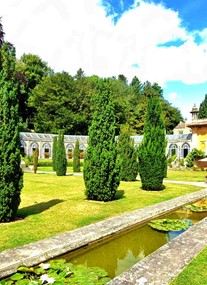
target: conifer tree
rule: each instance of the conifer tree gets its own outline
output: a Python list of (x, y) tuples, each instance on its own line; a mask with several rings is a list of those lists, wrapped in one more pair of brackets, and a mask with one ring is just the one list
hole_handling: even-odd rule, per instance
[(205, 98), (201, 103), (199, 109), (198, 118), (201, 119), (207, 119), (207, 94), (205, 94)]
[(57, 176), (62, 176), (66, 175), (67, 165), (66, 153), (64, 143), (64, 135), (62, 131), (60, 131), (58, 135), (57, 145), (56, 154), (55, 164), (56, 172)]
[(75, 145), (73, 157), (73, 172), (80, 172), (80, 153), (79, 144), (79, 140), (76, 140)]
[(53, 139), (53, 145), (52, 158), (53, 170), (56, 171), (56, 162), (57, 164), (56, 160), (57, 146), (57, 136), (54, 136)]
[(17, 90), (17, 86), (15, 78), (15, 62), (16, 64), (15, 48), (9, 43), (3, 41), (2, 35), (3, 35), (2, 27), (0, 24), (0, 101), (0, 222), (8, 222), (14, 220), (20, 203), (20, 195), (23, 184), (23, 174), (20, 165), (20, 144), (19, 123)]
[(134, 141), (135, 140), (131, 139), (129, 132), (123, 132), (119, 135), (118, 140), (118, 154), (120, 162), (120, 179), (123, 181), (135, 181), (138, 174), (138, 161), (137, 152), (135, 148), (134, 147)]
[(105, 201), (109, 201), (113, 199), (115, 195), (120, 182), (119, 173), (119, 167), (117, 161), (117, 147), (115, 139), (115, 121), (114, 106), (111, 97), (111, 93), (108, 79), (101, 80), (99, 79), (97, 83), (97, 94), (95, 108), (91, 126), (89, 129), (89, 139), (84, 162), (84, 167), (83, 172), (87, 198), (92, 200)]
[(37, 172), (38, 162), (39, 150), (40, 149), (36, 148), (35, 149), (33, 153), (33, 168), (35, 175)]
[(163, 183), (163, 178), (165, 177), (166, 173), (167, 162), (166, 157), (166, 147), (165, 126), (162, 114), (161, 106), (159, 100), (158, 96), (151, 96), (149, 99), (147, 112), (145, 121), (144, 130), (144, 135), (143, 140), (138, 150), (139, 168), (139, 172), (141, 179), (142, 189), (147, 190), (161, 190), (164, 188)]

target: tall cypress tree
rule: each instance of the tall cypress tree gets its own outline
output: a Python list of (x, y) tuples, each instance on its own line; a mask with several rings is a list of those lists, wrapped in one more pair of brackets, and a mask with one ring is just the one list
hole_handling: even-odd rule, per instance
[(36, 148), (35, 149), (33, 153), (33, 166), (34, 174), (38, 173), (37, 172), (38, 164), (39, 150), (40, 149)]
[(134, 147), (134, 141), (135, 140), (131, 139), (129, 132), (123, 132), (119, 135), (118, 140), (118, 154), (120, 162), (121, 167), (120, 168), (120, 179), (123, 181), (135, 181), (138, 174), (138, 161), (137, 152), (135, 148)]
[(62, 131), (60, 131), (58, 135), (57, 147), (56, 152), (56, 161), (55, 165), (56, 171), (57, 176), (62, 176), (66, 175), (67, 165), (66, 153), (64, 143), (64, 135)]
[(80, 172), (80, 153), (79, 144), (79, 140), (76, 140), (75, 145), (73, 157), (73, 172)]
[[(15, 78), (15, 63), (16, 65), (15, 48), (10, 43), (6, 42), (5, 43), (1, 37), (0, 44), (0, 222), (6, 222), (14, 220), (20, 203), (20, 195), (23, 184), (23, 174), (20, 165), (20, 145), (19, 122), (18, 108), (17, 85)], [(0, 37), (2, 34), (2, 28), (0, 25)]]
[(105, 201), (109, 201), (113, 199), (120, 182), (119, 173), (119, 169), (117, 161), (117, 146), (115, 140), (115, 121), (114, 106), (112, 102), (110, 89), (108, 80), (98, 80), (97, 85), (97, 92), (96, 103), (91, 126), (89, 129), (89, 139), (84, 162), (84, 167), (83, 172), (87, 198), (92, 200)]
[(56, 171), (56, 162), (57, 164), (56, 160), (58, 160), (56, 158), (57, 154), (56, 156), (57, 150), (57, 136), (54, 136), (53, 139), (53, 143), (52, 158), (53, 170)]
[(158, 96), (151, 96), (149, 99), (147, 112), (145, 121), (144, 130), (144, 135), (143, 140), (138, 150), (139, 168), (139, 172), (141, 179), (142, 185), (142, 189), (147, 190), (162, 190), (164, 186), (163, 185), (163, 179), (166, 175), (167, 160), (166, 159), (166, 147), (165, 126), (160, 103)]

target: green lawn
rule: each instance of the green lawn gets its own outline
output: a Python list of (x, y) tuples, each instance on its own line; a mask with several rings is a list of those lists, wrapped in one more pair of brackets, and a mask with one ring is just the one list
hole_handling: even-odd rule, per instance
[(61, 177), (53, 174), (42, 174), (24, 173), (24, 186), (21, 197), (21, 202), (18, 213), (19, 217), (24, 218), (14, 222), (1, 224), (0, 243), (0, 249), (1, 251), (48, 237), (67, 231), (116, 215), (143, 207), (195, 191), (201, 188), (185, 185), (178, 185), (165, 183), (166, 188), (162, 191), (145, 191), (141, 190), (139, 181), (133, 182), (121, 182), (116, 200), (107, 203), (94, 201), (89, 201), (85, 199), (83, 177), (70, 175)]

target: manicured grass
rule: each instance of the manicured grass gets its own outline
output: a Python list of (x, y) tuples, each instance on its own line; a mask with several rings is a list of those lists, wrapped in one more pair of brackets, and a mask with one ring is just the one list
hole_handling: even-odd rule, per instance
[(182, 272), (177, 278), (170, 283), (170, 285), (206, 285), (207, 283), (207, 272), (206, 268), (207, 258), (207, 246), (198, 256), (193, 259), (190, 263)]
[(206, 171), (198, 170), (194, 171), (191, 169), (186, 169), (184, 170), (168, 170), (166, 179), (171, 180), (192, 181), (190, 182), (203, 182), (205, 181), (205, 177), (207, 174), (207, 172)]
[(18, 217), (23, 217), (24, 219), (9, 223), (1, 224), (0, 243), (0, 249), (1, 251), (48, 237), (86, 225), (104, 219), (150, 205), (156, 203), (199, 190), (201, 188), (192, 186), (171, 184), (165, 183), (166, 188), (162, 191), (145, 191), (141, 190), (139, 181), (133, 182), (121, 182), (116, 200), (109, 202), (105, 202), (89, 201), (85, 199), (84, 190), (84, 182), (82, 176), (77, 176), (69, 175), (61, 177), (53, 174), (44, 174), (24, 173), (24, 186), (21, 197), (21, 202), (18, 213)]

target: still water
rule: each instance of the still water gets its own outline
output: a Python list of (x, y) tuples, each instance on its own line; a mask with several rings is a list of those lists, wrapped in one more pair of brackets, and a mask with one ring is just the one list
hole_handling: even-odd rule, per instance
[[(83, 264), (91, 267), (96, 266), (103, 268), (108, 272), (110, 277), (113, 278), (117, 276), (151, 253), (168, 242), (180, 233), (165, 233), (154, 230), (146, 224), (115, 235), (111, 238), (98, 242), (62, 256), (61, 257), (75, 264)], [(190, 224), (194, 224), (207, 216), (207, 212), (200, 213), (196, 213), (186, 210), (178, 210), (176, 211), (164, 216), (164, 218), (181, 219), (186, 219)]]

